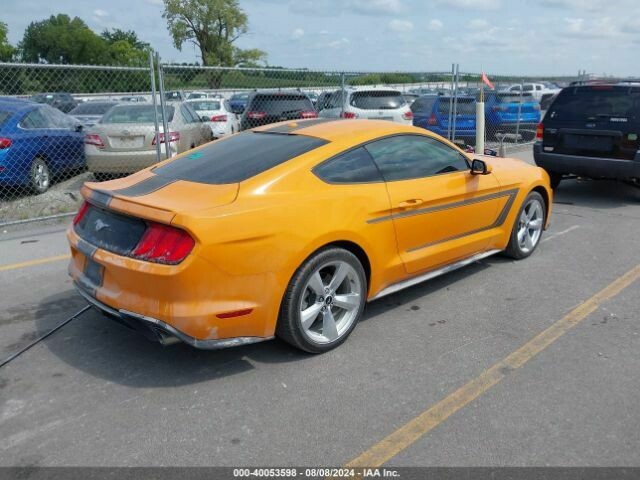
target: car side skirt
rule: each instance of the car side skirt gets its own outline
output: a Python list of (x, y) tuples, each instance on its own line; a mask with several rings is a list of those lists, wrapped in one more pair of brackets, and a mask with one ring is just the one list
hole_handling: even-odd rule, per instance
[(502, 250), (496, 249), (478, 253), (464, 259), (437, 269), (427, 272), (393, 284), (385, 288), (369, 299), (368, 301), (373, 301), (396, 292), (423, 282), (466, 266), (472, 263), (500, 252)]

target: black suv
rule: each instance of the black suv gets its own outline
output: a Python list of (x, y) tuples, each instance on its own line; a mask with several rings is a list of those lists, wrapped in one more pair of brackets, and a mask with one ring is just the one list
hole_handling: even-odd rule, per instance
[(248, 129), (276, 122), (297, 119), (317, 118), (317, 113), (312, 102), (308, 96), (302, 92), (296, 91), (255, 91), (249, 95), (246, 106), (241, 119), (241, 130)]
[(550, 174), (552, 187), (556, 188), (564, 175), (572, 174), (587, 177), (625, 180), (640, 183), (640, 83), (620, 82), (603, 83), (577, 82), (563, 89), (554, 100), (537, 129), (534, 150), (534, 158), (537, 165), (545, 169)]
[(47, 104), (65, 113), (69, 112), (73, 109), (78, 106), (78, 102), (68, 93), (60, 92), (54, 93), (40, 93), (32, 96), (30, 100), (37, 103)]

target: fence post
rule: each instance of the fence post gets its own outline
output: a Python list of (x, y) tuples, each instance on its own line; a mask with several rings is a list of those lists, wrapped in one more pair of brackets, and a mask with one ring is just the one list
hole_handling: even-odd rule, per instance
[(448, 114), (447, 133), (447, 138), (452, 141), (451, 133), (452, 125), (453, 103), (453, 97), (455, 78), (455, 64), (452, 64), (452, 73), (449, 98), (449, 110)]
[[(156, 53), (156, 62), (158, 67), (159, 81), (159, 85), (160, 101), (163, 123), (163, 134), (165, 147), (166, 159), (170, 158), (170, 150), (169, 133), (167, 114), (165, 106), (164, 77), (162, 65), (159, 60), (159, 55), (160, 54)], [(156, 141), (159, 142), (160, 138)]]
[(455, 144), (456, 129), (457, 113), (457, 101), (459, 78), (459, 64), (456, 64), (455, 71), (455, 86), (453, 102), (452, 133), (452, 140)]
[(341, 82), (340, 101), (341, 109), (340, 116), (342, 119), (344, 112), (344, 103), (346, 98), (345, 91), (345, 73), (341, 71)]
[(485, 107), (484, 98), (484, 86), (482, 83), (480, 86), (480, 96), (479, 100), (476, 104), (476, 133), (475, 152), (483, 155), (485, 148), (485, 118), (484, 105)]
[(524, 79), (521, 80), (520, 89), (520, 97), (518, 105), (517, 120), (516, 126), (515, 143), (519, 143), (519, 131), (521, 114), (523, 97)]
[(152, 98), (152, 102), (154, 109), (154, 120), (155, 130), (156, 148), (157, 162), (161, 162), (161, 146), (159, 140), (159, 129), (157, 97), (156, 89), (155, 76), (155, 69), (153, 57), (154, 55), (153, 51), (149, 51), (149, 62), (151, 82)]

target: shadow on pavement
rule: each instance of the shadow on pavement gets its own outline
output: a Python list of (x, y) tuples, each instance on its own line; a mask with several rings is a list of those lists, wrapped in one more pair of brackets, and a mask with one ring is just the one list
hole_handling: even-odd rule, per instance
[(554, 193), (554, 204), (561, 205), (571, 205), (599, 209), (612, 209), (640, 205), (640, 188), (620, 182), (606, 180), (570, 179), (562, 181)]

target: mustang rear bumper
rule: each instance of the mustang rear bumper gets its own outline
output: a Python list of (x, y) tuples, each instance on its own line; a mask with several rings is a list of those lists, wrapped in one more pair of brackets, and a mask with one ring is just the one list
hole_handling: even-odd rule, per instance
[(113, 320), (141, 334), (148, 339), (166, 346), (181, 341), (195, 348), (212, 350), (244, 345), (270, 340), (275, 337), (239, 337), (223, 339), (216, 339), (202, 340), (191, 337), (163, 321), (122, 309), (117, 310), (101, 302), (84, 290), (81, 286), (74, 282), (74, 286), (87, 302)]

